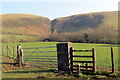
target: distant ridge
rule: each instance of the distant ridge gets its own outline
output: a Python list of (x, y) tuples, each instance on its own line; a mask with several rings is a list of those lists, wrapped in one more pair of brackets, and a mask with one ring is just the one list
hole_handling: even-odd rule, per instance
[[(117, 43), (118, 31), (118, 12), (116, 11), (113, 11), (109, 12), (100, 12), (83, 14), (79, 14), (66, 17), (57, 18), (51, 21), (51, 20), (45, 17), (29, 14), (4, 14), (0, 15), (1, 17), (2, 15), (2, 33), (3, 39), (2, 37), (2, 42), (27, 42), (40, 41), (47, 38), (47, 39), (51, 39), (53, 41), (79, 41), (83, 40), (82, 37), (85, 34), (89, 35), (91, 41), (89, 42), (100, 42), (98, 41), (105, 42), (105, 41), (108, 42)], [(94, 40), (91, 39), (96, 38), (96, 40)]]

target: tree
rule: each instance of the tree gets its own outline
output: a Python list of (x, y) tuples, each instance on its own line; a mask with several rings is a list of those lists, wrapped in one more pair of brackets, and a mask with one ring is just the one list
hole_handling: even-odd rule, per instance
[(88, 43), (89, 41), (89, 37), (87, 33), (84, 33), (83, 38), (83, 42)]

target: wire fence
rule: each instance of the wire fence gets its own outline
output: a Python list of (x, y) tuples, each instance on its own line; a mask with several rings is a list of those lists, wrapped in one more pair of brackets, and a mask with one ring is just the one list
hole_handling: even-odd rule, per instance
[(115, 57), (114, 58), (114, 65), (116, 72), (118, 69), (118, 51), (117, 53), (118, 49), (119, 48), (113, 47), (112, 46), (113, 50), (113, 56), (111, 54), (111, 47), (96, 47), (96, 62), (97, 70), (111, 71), (112, 69), (112, 57)]

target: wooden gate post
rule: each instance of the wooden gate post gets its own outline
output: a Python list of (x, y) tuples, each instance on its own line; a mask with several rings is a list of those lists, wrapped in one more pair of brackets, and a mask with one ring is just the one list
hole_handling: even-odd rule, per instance
[(93, 71), (96, 71), (96, 53), (94, 48), (92, 49), (93, 61)]
[(22, 46), (23, 45), (19, 44), (17, 46), (17, 59), (16, 63), (20, 65), (19, 66), (23, 65), (23, 53)]
[(72, 43), (70, 42), (66, 43), (58, 43), (57, 46), (57, 50), (58, 64), (58, 70), (63, 71), (70, 71), (71, 70), (70, 65), (70, 48), (72, 47)]

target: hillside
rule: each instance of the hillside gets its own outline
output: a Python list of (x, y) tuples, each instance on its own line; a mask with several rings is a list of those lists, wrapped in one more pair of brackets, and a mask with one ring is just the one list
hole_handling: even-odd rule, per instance
[(6, 14), (2, 15), (2, 23), (3, 21), (2, 26), (3, 30), (2, 28), (4, 34), (8, 33), (15, 34), (24, 34), (35, 35), (39, 35), (44, 33), (48, 33), (50, 28), (50, 20), (47, 18), (39, 16), (27, 14)]
[(14, 38), (14, 41), (20, 41), (20, 39), (24, 41), (27, 41), (28, 39), (35, 38), (34, 36), (44, 35), (45, 34), (49, 34), (50, 32), (50, 20), (48, 18), (34, 15), (28, 14), (5, 14), (1, 15), (2, 17), (2, 30), (3, 38), (3, 42), (7, 41), (7, 40), (11, 42), (12, 40), (9, 38)]
[(81, 30), (89, 28), (93, 29), (100, 28), (101, 26), (101, 29), (104, 25), (104, 29), (106, 27), (110, 28), (111, 27), (115, 29), (117, 29), (118, 25), (117, 26), (118, 15), (117, 17), (118, 13), (116, 12), (97, 12), (99, 13), (95, 13), (81, 14), (76, 15), (60, 18), (58, 18), (51, 21), (52, 29), (50, 30), (54, 33), (55, 32), (59, 33), (64, 32), (79, 32)]
[(115, 12), (100, 12), (94, 13), (80, 14), (66, 17), (58, 18), (55, 19), (51, 21), (52, 28), (51, 29), (52, 34), (53, 32), (52, 38), (50, 35), (50, 39), (60, 41), (66, 41), (79, 42), (83, 42), (100, 43), (118, 43), (118, 13), (117, 11)]

